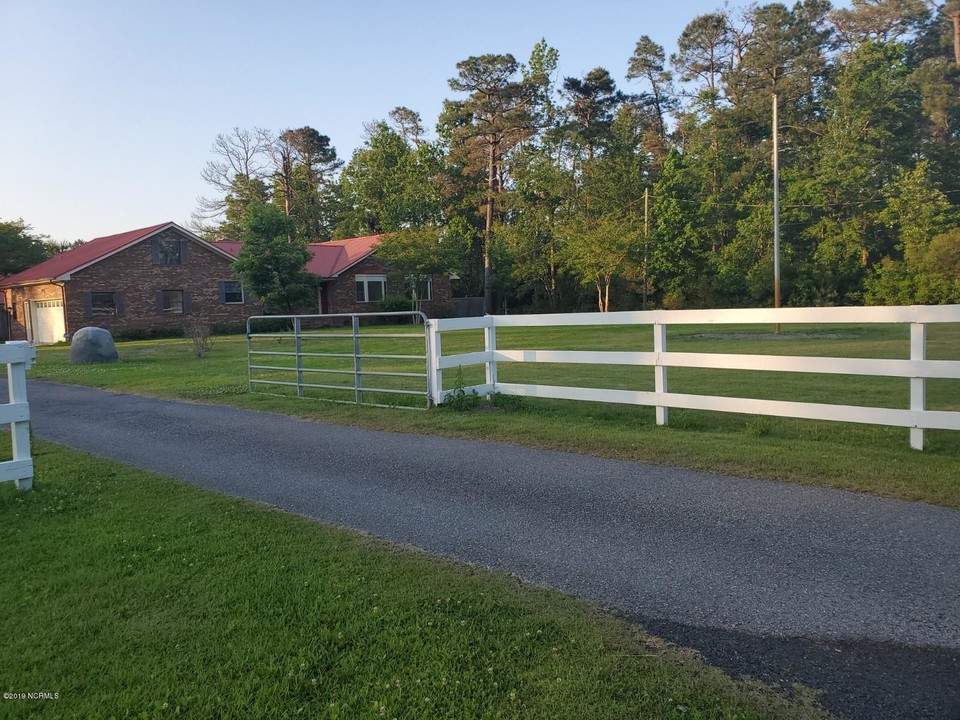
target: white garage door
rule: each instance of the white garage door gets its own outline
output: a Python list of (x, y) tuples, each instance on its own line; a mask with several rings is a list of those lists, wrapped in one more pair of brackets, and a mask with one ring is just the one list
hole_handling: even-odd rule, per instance
[(32, 341), (35, 345), (60, 342), (64, 340), (65, 326), (63, 300), (44, 300), (42, 301), (31, 301)]

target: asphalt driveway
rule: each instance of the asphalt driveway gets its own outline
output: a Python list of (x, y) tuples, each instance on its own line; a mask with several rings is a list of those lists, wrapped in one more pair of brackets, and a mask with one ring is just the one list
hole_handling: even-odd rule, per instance
[(797, 681), (823, 690), (825, 706), (850, 717), (960, 718), (960, 513), (949, 509), (843, 492), (483, 442), (372, 431), (300, 420), (285, 416), (112, 393), (76, 386), (32, 381), (28, 387), (35, 436), (128, 463), (227, 494), (241, 496), (472, 563), (503, 569), (526, 579), (593, 600), (671, 640), (698, 648), (710, 661), (732, 672), (788, 685)]

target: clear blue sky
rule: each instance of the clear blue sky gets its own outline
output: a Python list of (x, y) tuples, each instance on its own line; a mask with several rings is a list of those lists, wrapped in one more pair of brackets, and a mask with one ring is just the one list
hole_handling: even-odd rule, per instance
[(211, 194), (199, 176), (215, 135), (236, 126), (281, 129), (308, 125), (329, 136), (344, 160), (363, 142), (363, 122), (384, 118), (398, 104), (418, 110), (428, 128), (434, 125), (457, 62), (471, 55), (510, 52), (523, 62), (541, 36), (559, 51), (559, 76), (580, 75), (597, 66), (606, 67), (626, 90), (625, 67), (639, 37), (645, 33), (671, 51), (681, 30), (694, 16), (718, 8), (720, 0), (673, 0), (659, 3), (526, 0), (474, 2), (403, 0), (314, 2), (193, 0), (0, 0), (0, 23), (5, 35), (0, 48), (0, 220), (22, 219), (56, 240), (89, 239), (170, 220), (188, 222), (197, 196)]

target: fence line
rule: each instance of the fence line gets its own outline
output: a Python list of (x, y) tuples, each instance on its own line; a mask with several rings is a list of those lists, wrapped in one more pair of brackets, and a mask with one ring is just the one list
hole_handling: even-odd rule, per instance
[(29, 409), (26, 386), (26, 372), (36, 361), (36, 350), (27, 342), (19, 341), (0, 344), (0, 365), (7, 365), (8, 393), (8, 403), (0, 405), (0, 424), (10, 424), (12, 444), (12, 460), (0, 463), (0, 482), (13, 481), (18, 489), (27, 491), (31, 488), (34, 471), (30, 444)]
[[(657, 424), (667, 425), (669, 407), (678, 408), (872, 424), (910, 428), (910, 447), (923, 450), (924, 429), (960, 430), (960, 412), (926, 410), (926, 379), (960, 379), (960, 360), (938, 361), (926, 359), (927, 325), (937, 323), (960, 323), (960, 305), (926, 306), (657, 311), (499, 316), (435, 320), (429, 323), (433, 355), (429, 361), (434, 402), (441, 403), (451, 391), (443, 391), (443, 370), (481, 364), (485, 365), (485, 382), (464, 389), (482, 394), (494, 392), (510, 395), (655, 406)], [(910, 324), (910, 360), (674, 352), (667, 350), (667, 327), (678, 325), (704, 324), (801, 324)], [(668, 367), (794, 372), (910, 378), (910, 408), (898, 409), (676, 393), (668, 391)], [(604, 326), (640, 325), (653, 327), (653, 352), (515, 350), (497, 349), (496, 329), (503, 327)], [(519, 362), (648, 366), (654, 370), (654, 392), (498, 382), (497, 364), (503, 362)], [(484, 351), (443, 356), (440, 336), (445, 332), (474, 329), (484, 331)]]

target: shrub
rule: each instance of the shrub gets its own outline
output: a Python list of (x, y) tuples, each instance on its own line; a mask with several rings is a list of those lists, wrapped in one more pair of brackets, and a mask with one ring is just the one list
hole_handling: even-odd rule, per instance
[(191, 340), (193, 354), (198, 358), (203, 358), (210, 350), (212, 346), (211, 331), (209, 324), (202, 318), (197, 316), (192, 316), (184, 328), (185, 335)]
[(139, 328), (135, 327), (112, 329), (111, 333), (115, 340), (120, 341), (133, 341), (159, 339), (174, 338), (183, 338), (185, 335), (183, 326), (152, 326)]

